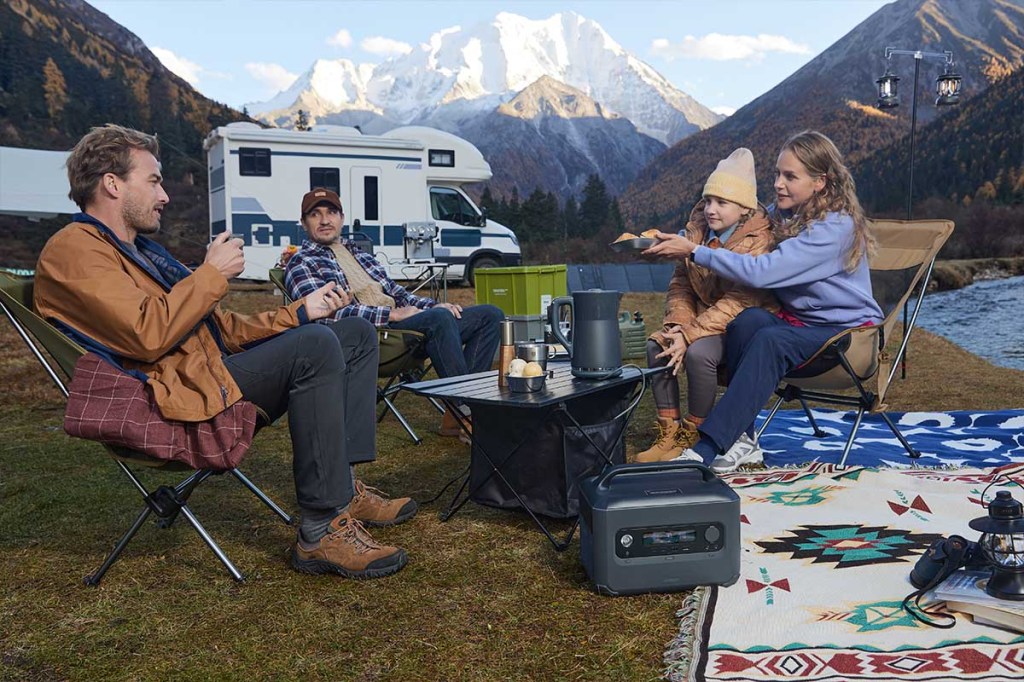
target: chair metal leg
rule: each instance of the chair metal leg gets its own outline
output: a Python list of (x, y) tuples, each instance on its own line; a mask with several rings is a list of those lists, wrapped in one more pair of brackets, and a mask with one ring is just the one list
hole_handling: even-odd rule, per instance
[(388, 411), (394, 414), (402, 426), (412, 439), (417, 446), (423, 441), (415, 432), (411, 426), (389, 397), (382, 395), (379, 400), (384, 403), (385, 407), (378, 419), (378, 423)]
[(892, 421), (890, 417), (884, 412), (879, 412), (880, 415), (907, 451), (911, 459), (916, 459), (920, 457), (921, 453), (913, 449), (901, 432)]
[(110, 554), (106, 558), (101, 566), (93, 573), (84, 577), (84, 583), (88, 586), (98, 586), (107, 571), (111, 566), (118, 559), (125, 548), (145, 522), (148, 517), (151, 513), (151, 509), (146, 505), (142, 510), (130, 528), (117, 544)]
[(232, 474), (261, 501), (283, 520), (286, 525), (293, 525), (294, 521), (293, 517), (284, 511), (267, 495), (236, 468), (231, 470)]
[(823, 438), (827, 436), (827, 433), (820, 429), (805, 399), (801, 396), (799, 400), (808, 419), (813, 429), (814, 436), (818, 438)]
[(759, 439), (780, 408), (784, 401), (784, 397), (780, 396), (773, 406), (768, 416), (760, 429), (757, 430), (755, 436)]
[(200, 536), (226, 568), (234, 580), (240, 582), (244, 582), (244, 577), (221, 549), (186, 505), (182, 505), (181, 512)]
[[(186, 502), (196, 487), (208, 478), (214, 472), (207, 470), (199, 470), (192, 474), (175, 486), (176, 499), (181, 501), (182, 503)], [(156, 522), (157, 526), (165, 529), (171, 527), (176, 519), (180, 508), (176, 506), (168, 516), (159, 516)]]
[(857, 433), (865, 411), (863, 407), (859, 407), (858, 410), (853, 427), (846, 442), (841, 459), (839, 463), (839, 468), (843, 468)]

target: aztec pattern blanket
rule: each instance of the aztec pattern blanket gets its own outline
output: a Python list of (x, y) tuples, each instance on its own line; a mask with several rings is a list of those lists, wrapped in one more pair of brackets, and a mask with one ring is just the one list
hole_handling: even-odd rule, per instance
[[(847, 462), (848, 465), (892, 467), (969, 467), (986, 468), (1024, 462), (1024, 409), (991, 412), (914, 412), (889, 414), (913, 447), (923, 454), (918, 460), (912, 460), (879, 415), (865, 415)], [(815, 461), (838, 463), (856, 412), (818, 409), (812, 411), (819, 426), (827, 435), (823, 438), (816, 438), (803, 410), (780, 410), (761, 438), (766, 467), (804, 465)], [(758, 421), (758, 428), (768, 414), (764, 411)]]
[(993, 499), (997, 490), (1008, 489), (1019, 499), (1022, 493), (1004, 474), (1024, 484), (1024, 466), (1005, 467), (1001, 470), (879, 469), (813, 464), (808, 467), (737, 473), (724, 477), (741, 497), (742, 560), (740, 581), (728, 587), (702, 587), (687, 596), (679, 613), (680, 633), (665, 652), (666, 679), (702, 681), (823, 680), (949, 680), (999, 682), (1024, 679), (1024, 635), (976, 624), (960, 618), (951, 630), (934, 629), (917, 622), (901, 609), (901, 599), (913, 589), (907, 576), (920, 555), (935, 539), (955, 533), (976, 540), (966, 523), (986, 513), (980, 501)]

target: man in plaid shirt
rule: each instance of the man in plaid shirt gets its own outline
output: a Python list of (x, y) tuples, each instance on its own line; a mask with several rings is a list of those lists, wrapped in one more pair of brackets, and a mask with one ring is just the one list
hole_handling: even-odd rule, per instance
[[(285, 283), (292, 300), (296, 300), (332, 281), (347, 298), (346, 304), (322, 321), (327, 322), (357, 315), (379, 327), (417, 331), (426, 335), (426, 351), (440, 378), (490, 370), (500, 338), (500, 321), (505, 317), (501, 310), (491, 305), (461, 306), (414, 295), (389, 277), (385, 268), (372, 256), (340, 236), (344, 218), (341, 202), (336, 192), (318, 187), (304, 195), (301, 205), (301, 221), (307, 237), (299, 251), (287, 261)], [(446, 412), (441, 425), (441, 435), (462, 436), (455, 418)]]

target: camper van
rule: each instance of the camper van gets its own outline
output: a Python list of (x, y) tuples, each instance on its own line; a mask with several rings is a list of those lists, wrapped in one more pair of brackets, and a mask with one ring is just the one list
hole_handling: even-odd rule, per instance
[(210, 238), (226, 230), (243, 239), (246, 267), (241, 278), (265, 280), (287, 245), (300, 245), (304, 235), (298, 216), (301, 196), (314, 187), (324, 187), (339, 193), (346, 214), (343, 232), (376, 256), (394, 279), (410, 279), (411, 264), (434, 261), (446, 265), (447, 279), (473, 282), (476, 269), (520, 264), (521, 252), (514, 232), (486, 217), (462, 189), (463, 184), (487, 181), (493, 173), (476, 146), (454, 135), (427, 127), (401, 127), (379, 136), (364, 135), (355, 128), (319, 125), (308, 131), (268, 129), (243, 121), (214, 129), (204, 142), (209, 167)]

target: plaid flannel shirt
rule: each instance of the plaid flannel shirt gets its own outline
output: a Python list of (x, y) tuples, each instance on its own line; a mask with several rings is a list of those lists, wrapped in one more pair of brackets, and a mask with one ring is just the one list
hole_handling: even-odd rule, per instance
[[(289, 258), (286, 267), (284, 282), (293, 301), (302, 298), (329, 282), (334, 282), (351, 295), (347, 279), (330, 248), (308, 240), (303, 241), (300, 250)], [(426, 310), (436, 305), (435, 299), (413, 295), (387, 275), (386, 269), (373, 257), (348, 240), (342, 238), (341, 243), (354, 257), (367, 273), (382, 286), (384, 293), (393, 298), (397, 307), (412, 306)], [(354, 300), (350, 304), (336, 311), (333, 316), (317, 320), (323, 324), (349, 316), (361, 316), (380, 328), (388, 324), (391, 308), (365, 305)]]

